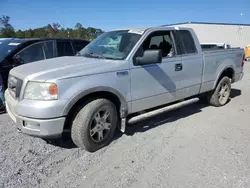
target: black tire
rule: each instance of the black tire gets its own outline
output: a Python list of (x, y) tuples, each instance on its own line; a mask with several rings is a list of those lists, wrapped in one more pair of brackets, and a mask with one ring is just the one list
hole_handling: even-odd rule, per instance
[[(215, 90), (212, 91), (208, 93), (207, 98), (209, 104), (216, 107), (224, 106), (228, 101), (230, 96), (231, 90), (231, 82), (230, 78), (225, 76), (225, 77), (222, 78), (217, 85), (215, 89)], [(228, 92), (227, 96), (223, 101), (223, 102), (219, 100), (219, 97), (222, 86), (223, 86), (226, 85), (228, 86)]]
[[(117, 124), (117, 113), (115, 105), (110, 101), (106, 99), (95, 99), (79, 107), (78, 111), (72, 122), (71, 135), (73, 141), (79, 148), (84, 149), (90, 152), (94, 152), (110, 143), (115, 133)], [(111, 122), (111, 126), (108, 133), (107, 132), (105, 138), (103, 135), (103, 140), (98, 142), (95, 141), (91, 135), (90, 131), (91, 127), (91, 122), (93, 121), (94, 115), (100, 111), (100, 110), (104, 109), (109, 110), (112, 121)]]

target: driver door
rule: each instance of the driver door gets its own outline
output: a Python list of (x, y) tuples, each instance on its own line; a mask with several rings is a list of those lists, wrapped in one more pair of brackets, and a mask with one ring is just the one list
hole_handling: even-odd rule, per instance
[(137, 57), (142, 57), (145, 50), (156, 49), (162, 49), (163, 55), (162, 62), (157, 64), (145, 65), (135, 65), (132, 61), (131, 66), (131, 89), (132, 109), (132, 113), (147, 109), (168, 103), (182, 98), (182, 93), (176, 91), (180, 91), (183, 87), (182, 82), (184, 76), (181, 70), (182, 59), (177, 50), (175, 46), (173, 36), (171, 31), (167, 30), (163, 30), (150, 33), (147, 37), (141, 44), (134, 56), (133, 59)]

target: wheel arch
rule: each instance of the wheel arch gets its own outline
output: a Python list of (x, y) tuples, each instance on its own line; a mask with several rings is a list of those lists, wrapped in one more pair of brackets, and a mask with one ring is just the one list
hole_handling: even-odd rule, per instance
[(232, 66), (228, 66), (226, 67), (220, 71), (220, 72), (217, 77), (215, 83), (214, 81), (213, 89), (215, 89), (220, 80), (225, 76), (228, 76), (231, 80), (231, 82), (233, 82), (235, 74), (235, 71), (233, 67)]
[(108, 87), (96, 87), (94, 88), (93, 88), (80, 92), (70, 99), (70, 100), (64, 109), (62, 115), (67, 117), (66, 119), (65, 128), (67, 128), (69, 123), (68, 120), (73, 115), (75, 110), (78, 106), (81, 103), (91, 98), (105, 98), (110, 100), (114, 103), (121, 118), (125, 118), (127, 115), (129, 110), (127, 101), (126, 100), (124, 96), (118, 91), (112, 88)]

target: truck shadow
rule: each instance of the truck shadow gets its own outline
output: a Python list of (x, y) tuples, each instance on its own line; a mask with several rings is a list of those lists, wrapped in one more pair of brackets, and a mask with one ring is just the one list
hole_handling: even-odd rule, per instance
[(194, 114), (196, 114), (202, 112), (202, 108), (203, 109), (209, 106), (209, 105), (204, 103), (198, 102), (199, 103), (192, 104), (188, 106), (168, 112), (158, 115), (147, 120), (142, 121), (138, 123), (132, 124), (127, 126), (126, 135), (132, 136), (133, 135), (136, 133), (141, 132), (145, 132), (151, 129), (155, 128), (164, 124), (174, 122), (183, 118), (185, 118)]
[(231, 93), (230, 97), (231, 99), (239, 96), (242, 94), (241, 90), (233, 88), (231, 89)]
[(71, 134), (70, 132), (66, 132), (62, 134), (62, 137), (55, 139), (50, 140), (44, 139), (45, 140), (47, 144), (51, 144), (51, 145), (67, 149), (70, 149), (77, 148), (77, 147), (73, 142), (71, 138)]
[[(195, 114), (202, 112), (202, 108), (203, 109), (210, 106), (205, 102), (200, 101), (200, 102), (184, 107), (168, 112), (162, 114), (134, 124), (128, 125), (126, 131), (126, 135), (132, 136), (133, 135), (138, 132), (145, 132), (149, 130), (162, 125), (166, 123), (170, 123)], [(230, 98), (228, 102), (232, 101), (230, 100), (241, 95), (241, 90), (232, 88)], [(118, 137), (119, 139), (119, 134)]]
[[(135, 124), (128, 125), (126, 129), (126, 133), (124, 134), (131, 136), (138, 132), (145, 132), (151, 129), (155, 128), (164, 124), (173, 122), (192, 115), (202, 112), (202, 108), (203, 109), (210, 106), (206, 103), (202, 102), (199, 102), (194, 104), (174, 110), (174, 111), (167, 112), (148, 119)], [(67, 149), (72, 149), (77, 147), (73, 142), (71, 138), (70, 132), (67, 132), (62, 134), (64, 135), (60, 138), (52, 140), (44, 140), (48, 143), (46, 144), (51, 144), (55, 146)], [(241, 90), (232, 88), (229, 102), (231, 101), (230, 100), (241, 95)], [(118, 131), (113, 140), (114, 141), (120, 138), (123, 134), (119, 132)]]

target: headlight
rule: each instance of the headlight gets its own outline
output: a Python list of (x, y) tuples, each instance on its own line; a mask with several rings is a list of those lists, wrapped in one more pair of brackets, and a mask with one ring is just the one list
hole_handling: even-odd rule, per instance
[(57, 86), (55, 83), (51, 83), (33, 82), (28, 82), (28, 83), (25, 90), (24, 94), (24, 98), (26, 99), (37, 100), (54, 100), (58, 99), (58, 91)]

